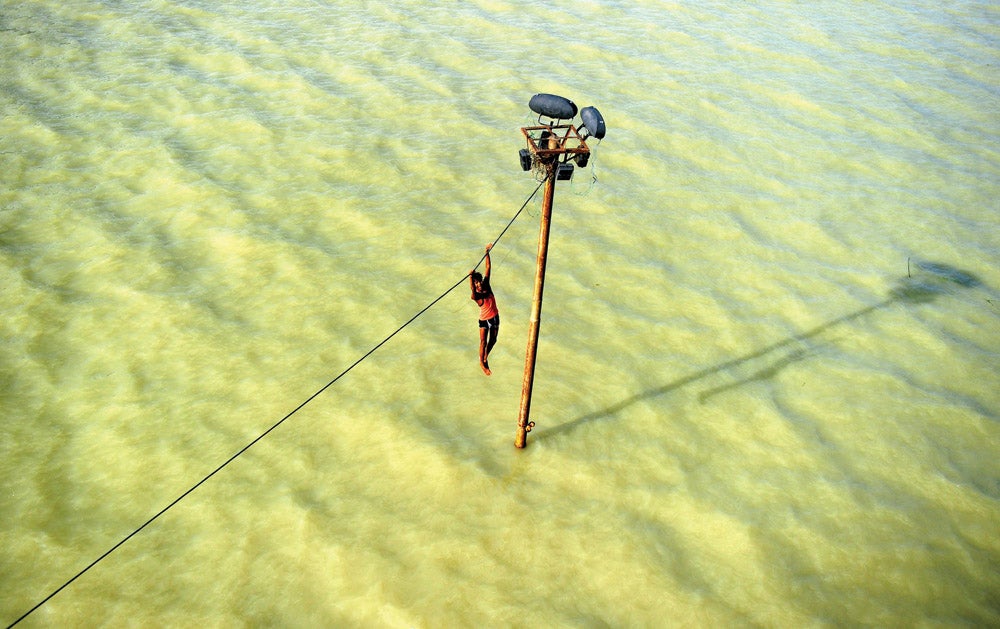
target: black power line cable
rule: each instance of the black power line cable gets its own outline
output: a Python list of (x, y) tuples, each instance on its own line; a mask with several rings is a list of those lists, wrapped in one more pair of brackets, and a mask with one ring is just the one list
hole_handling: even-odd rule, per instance
[[(357, 366), (465, 281), (470, 275), (466, 274), (462, 278), (353, 363), (332, 380), (317, 391), (220, 465), (133, 531), (64, 583), (9, 625), (7, 629), (15, 626), (75, 581), (189, 495), (290, 418)], [(545, 182), (544, 178), (494, 241), (494, 245), (499, 241), (515, 221)], [(479, 266), (485, 258), (485, 253), (474, 268)]]

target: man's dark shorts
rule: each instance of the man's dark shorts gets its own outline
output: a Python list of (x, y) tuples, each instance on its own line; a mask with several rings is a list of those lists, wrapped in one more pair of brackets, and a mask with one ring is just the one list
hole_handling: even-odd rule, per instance
[(479, 327), (486, 329), (495, 328), (499, 329), (500, 321), (499, 315), (497, 315), (491, 319), (485, 320), (479, 320)]

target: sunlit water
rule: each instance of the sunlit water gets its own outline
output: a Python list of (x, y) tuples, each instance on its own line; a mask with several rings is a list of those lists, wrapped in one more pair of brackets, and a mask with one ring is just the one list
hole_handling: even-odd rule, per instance
[[(444, 298), (309, 404), (29, 616), (23, 626), (913, 626), (1000, 625), (1000, 115), (1000, 8), (987, 2), (469, 2), (113, 2), (1, 0), (0, 5), (0, 331), (0, 480), (0, 622), (13, 622), (312, 395), (444, 292)], [(542, 195), (535, 197), (495, 247), (492, 270), (503, 323), (489, 379), (477, 367), (476, 309), (462, 280), (538, 184), (517, 162), (531, 95), (549, 91), (601, 109), (609, 128), (588, 167), (557, 187), (528, 449), (514, 448)]]

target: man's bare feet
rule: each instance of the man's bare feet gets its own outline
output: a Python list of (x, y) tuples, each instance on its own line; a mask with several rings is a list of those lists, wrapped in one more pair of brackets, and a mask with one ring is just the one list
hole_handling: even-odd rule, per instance
[(481, 361), (481, 368), (482, 368), (485, 375), (489, 376), (491, 375), (491, 371), (489, 367), (488, 362), (483, 361), (482, 363)]

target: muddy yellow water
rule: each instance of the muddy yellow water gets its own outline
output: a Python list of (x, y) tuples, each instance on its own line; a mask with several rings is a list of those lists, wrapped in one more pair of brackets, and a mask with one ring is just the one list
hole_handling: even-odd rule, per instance
[[(534, 627), (719, 626), (988, 626), (1000, 623), (1000, 117), (1000, 10), (981, 2), (554, 2), (240, 2), (0, 0), (0, 623), (27, 626)], [(535, 93), (555, 93), (600, 110), (608, 125), (587, 166), (556, 186), (528, 449), (514, 449), (541, 208), (536, 177), (520, 169), (521, 128), (538, 122), (526, 104)], [(463, 278), (531, 196), (491, 255), (502, 324), (488, 379), (478, 367), (477, 312)], [(294, 410), (440, 296), (440, 300), (299, 410)]]

